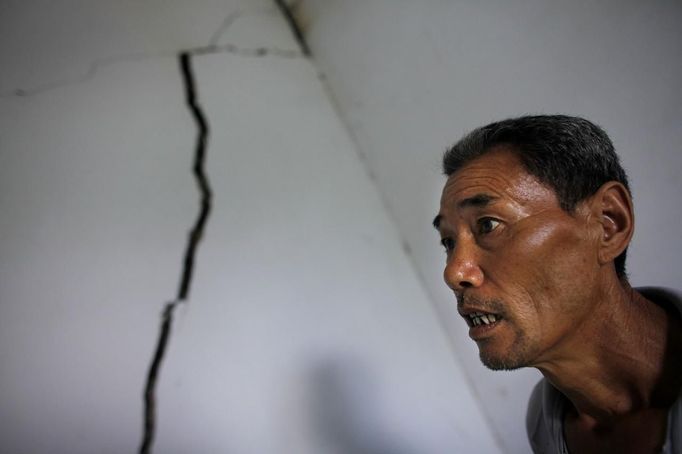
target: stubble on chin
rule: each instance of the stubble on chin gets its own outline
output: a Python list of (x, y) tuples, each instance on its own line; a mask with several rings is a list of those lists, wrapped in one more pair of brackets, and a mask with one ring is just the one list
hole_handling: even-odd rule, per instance
[(495, 356), (489, 356), (483, 351), (481, 351), (479, 356), (481, 361), (488, 369), (496, 371), (509, 371), (516, 370), (525, 366), (512, 358), (508, 358)]
[(479, 357), (484, 366), (495, 371), (501, 370), (508, 371), (515, 370), (529, 366), (532, 353), (528, 340), (521, 332), (515, 332), (516, 337), (512, 345), (504, 352), (495, 351), (484, 343), (492, 341), (490, 340), (484, 340), (478, 344), (479, 350)]

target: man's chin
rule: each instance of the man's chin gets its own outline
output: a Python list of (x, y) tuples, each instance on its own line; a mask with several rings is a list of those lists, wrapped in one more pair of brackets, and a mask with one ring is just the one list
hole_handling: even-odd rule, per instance
[(497, 358), (493, 359), (481, 357), (482, 362), (488, 369), (496, 371), (510, 371), (519, 369), (526, 366), (520, 364), (498, 359)]
[(519, 355), (513, 355), (508, 353), (504, 354), (489, 351), (486, 349), (480, 349), (479, 354), (480, 359), (484, 366), (494, 371), (505, 370), (507, 371), (516, 370), (520, 368), (527, 367), (527, 362)]

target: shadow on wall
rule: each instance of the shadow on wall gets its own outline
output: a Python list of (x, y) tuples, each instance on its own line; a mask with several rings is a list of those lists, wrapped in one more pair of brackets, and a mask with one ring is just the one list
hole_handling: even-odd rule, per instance
[(377, 384), (369, 367), (357, 360), (337, 357), (318, 362), (310, 370), (308, 387), (313, 427), (329, 453), (338, 454), (412, 454), (418, 452), (407, 447), (407, 440), (397, 439), (395, 432), (387, 430), (386, 413), (382, 411), (380, 397)]

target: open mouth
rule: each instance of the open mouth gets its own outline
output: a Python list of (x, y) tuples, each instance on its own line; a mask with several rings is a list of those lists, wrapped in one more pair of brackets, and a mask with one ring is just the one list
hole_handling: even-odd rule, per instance
[(466, 315), (465, 319), (470, 327), (473, 327), (483, 325), (490, 325), (495, 323), (502, 319), (502, 317), (495, 314), (478, 312), (474, 312)]

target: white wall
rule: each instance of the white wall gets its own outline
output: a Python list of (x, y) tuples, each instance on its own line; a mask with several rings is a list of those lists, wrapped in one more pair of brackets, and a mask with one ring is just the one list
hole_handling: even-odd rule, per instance
[(304, 0), (300, 8), (314, 56), (326, 76), (345, 120), (376, 181), (430, 295), (436, 303), (441, 319), (447, 324), (453, 346), (498, 437), (508, 453), (527, 452), (524, 417), (528, 392), (539, 376), (534, 370), (511, 373), (490, 372), (479, 364), (475, 345), (468, 339), (464, 322), (456, 315), (454, 298), (441, 281), (443, 257), (430, 222), (437, 211), (443, 179), (440, 175), (440, 154), (468, 130), (495, 120), (527, 113), (564, 113), (584, 116), (603, 126), (611, 136), (632, 180), (638, 228), (630, 252), (629, 268), (633, 284), (678, 286), (682, 276), (677, 261), (682, 253), (682, 244), (676, 231), (682, 222), (682, 180), (681, 125), (682, 107), (680, 44), (682, 40), (682, 4), (675, 0), (644, 2), (632, 0), (590, 1), (505, 0), (489, 1)]
[(254, 56), (225, 51), (194, 58), (198, 93), (211, 127), (207, 166), (215, 202), (199, 252), (189, 301), (178, 309), (159, 384), (157, 453), (384, 453), (499, 452), (410, 261), (354, 146), (331, 106), (312, 62), (302, 57), (279, 11), (268, 1), (32, 1), (0, 3), (0, 341), (0, 451), (16, 453), (119, 453), (136, 451), (142, 432), (142, 388), (156, 339), (163, 305), (175, 296), (187, 233), (198, 211), (198, 192), (190, 171), (197, 129), (185, 104), (176, 55), (180, 50), (207, 45), (226, 18), (236, 19), (213, 43), (253, 50), (264, 45), (267, 54)]

